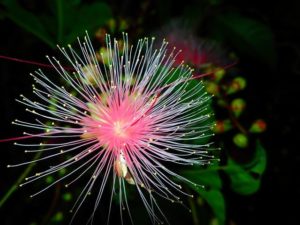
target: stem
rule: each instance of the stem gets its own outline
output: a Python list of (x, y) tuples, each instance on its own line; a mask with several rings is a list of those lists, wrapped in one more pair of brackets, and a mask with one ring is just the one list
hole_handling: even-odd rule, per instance
[(29, 64), (32, 65), (36, 65), (42, 67), (53, 68), (53, 65), (49, 64), (46, 64), (33, 61), (21, 59), (16, 58), (2, 55), (0, 55), (0, 59), (5, 59), (11, 61), (15, 61), (21, 63)]
[(222, 100), (225, 102), (226, 106), (226, 107), (228, 110), (229, 117), (230, 119), (233, 123), (236, 128), (240, 130), (240, 132), (241, 132), (246, 135), (248, 134), (247, 130), (243, 127), (241, 123), (238, 121), (234, 115), (230, 110), (230, 106), (229, 101), (226, 96), (226, 95), (222, 90), (222, 88), (220, 92)]
[[(13, 61), (26, 64), (34, 65), (47, 68), (55, 69), (55, 67), (51, 64), (46, 64), (38, 62), (27, 60), (11, 57), (10, 56), (0, 55), (0, 59), (4, 59), (6, 60)], [(74, 68), (72, 67), (62, 66), (65, 70), (70, 71), (74, 71)]]
[[(197, 215), (196, 210), (196, 206), (194, 200), (194, 198), (188, 198), (188, 200), (191, 210), (193, 220), (193, 224), (196, 225), (200, 225), (198, 216)], [(189, 191), (188, 192), (190, 195)]]
[(229, 116), (236, 128), (237, 127), (243, 134), (247, 135), (248, 133), (247, 131), (235, 117), (232, 113), (232, 112), (229, 111)]
[[(30, 163), (25, 170), (20, 176), (17, 180), (6, 193), (2, 198), (0, 201), (0, 209), (3, 206), (8, 199), (16, 190), (19, 186), (19, 185), (31, 171), (32, 169), (35, 165), (35, 163)], [(43, 151), (36, 153), (33, 159), (34, 160), (38, 159), (41, 156), (42, 152)]]
[[(188, 200), (190, 207), (192, 215), (193, 221), (193, 225), (200, 225), (199, 219), (197, 213), (196, 205), (195, 203), (195, 199), (193, 198), (188, 198)], [(186, 193), (191, 194), (190, 190), (187, 187), (186, 192)]]
[(57, 183), (55, 191), (54, 196), (52, 199), (52, 201), (48, 211), (41, 224), (41, 225), (45, 225), (48, 224), (49, 220), (51, 217), (53, 213), (56, 208), (58, 200), (60, 195), (61, 190), (61, 186), (62, 185), (58, 184)]

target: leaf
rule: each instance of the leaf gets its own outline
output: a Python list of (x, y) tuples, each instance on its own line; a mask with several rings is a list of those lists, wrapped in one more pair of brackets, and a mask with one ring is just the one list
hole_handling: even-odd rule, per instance
[(257, 178), (255, 178), (241, 167), (242, 166), (237, 165), (233, 160), (229, 160), (228, 163), (228, 168), (225, 170), (229, 177), (230, 177), (232, 190), (242, 195), (249, 195), (254, 193), (259, 189), (260, 185), (260, 180)]
[(23, 9), (15, 0), (9, 0), (11, 1), (5, 0), (7, 1), (2, 1), (2, 4), (6, 7), (6, 11), (4, 14), (14, 22), (21, 27), (29, 32), (33, 33), (36, 36), (52, 47), (56, 46), (55, 45), (52, 38), (51, 37), (38, 17), (32, 13), (28, 11)]
[(80, 36), (86, 31), (91, 33), (98, 27), (103, 25), (112, 17), (112, 13), (110, 7), (106, 4), (102, 2), (96, 2), (91, 4), (86, 5), (82, 5), (72, 10), (66, 14), (68, 18), (65, 22), (65, 26), (64, 31), (65, 37), (63, 40), (63, 44), (68, 44), (74, 42), (78, 36)]
[(255, 160), (253, 163), (255, 165), (248, 165), (251, 166), (251, 172), (258, 173), (256, 174), (262, 175), (266, 169), (267, 163), (267, 157), (266, 152), (262, 145), (261, 145), (260, 141), (257, 141), (256, 145), (256, 149)]
[(185, 170), (180, 173), (181, 175), (197, 184), (206, 186), (205, 188), (201, 188), (197, 186), (190, 185), (208, 204), (211, 208), (214, 214), (218, 220), (220, 225), (224, 224), (225, 220), (225, 201), (223, 195), (220, 190), (222, 186), (222, 182), (220, 176), (218, 172), (218, 166), (211, 166), (206, 169), (200, 169), (196, 167), (192, 170)]
[(206, 201), (211, 208), (214, 214), (218, 220), (219, 224), (219, 225), (223, 225), (225, 222), (225, 202), (224, 197), (220, 190), (216, 189), (206, 190), (202, 189), (198, 189), (198, 192), (202, 198)]
[(266, 168), (266, 154), (264, 149), (258, 140), (257, 142), (256, 149), (256, 153), (254, 158), (251, 163), (248, 164), (243, 167), (235, 162), (234, 160), (230, 159), (228, 161), (227, 167), (225, 171), (229, 177), (231, 182), (231, 187), (233, 191), (242, 195), (249, 195), (254, 193), (260, 188), (261, 178)]
[[(182, 73), (184, 68), (179, 67), (167, 76), (161, 81), (161, 74), (166, 73), (167, 67), (159, 67), (154, 76), (154, 78), (149, 81), (149, 86), (154, 85), (160, 82), (162, 86), (168, 85), (172, 85), (172, 86), (176, 85), (175, 91), (182, 87), (186, 90), (186, 94), (181, 97), (186, 103), (190, 103), (196, 99), (200, 99), (203, 101), (201, 105), (199, 105), (193, 109), (193, 115), (189, 119), (197, 119), (199, 122), (199, 127), (202, 127), (202, 132), (197, 139), (192, 140), (193, 144), (204, 145), (208, 143), (211, 138), (213, 134), (212, 127), (215, 121), (211, 104), (212, 103), (211, 96), (207, 93), (204, 85), (202, 81), (195, 79), (191, 79), (187, 83), (183, 82), (176, 84), (176, 80), (182, 79)], [(189, 79), (187, 76), (186, 79)]]
[(40, 13), (40, 15), (36, 15), (22, 8), (16, 0), (3, 0), (2, 3), (6, 9), (5, 15), (22, 28), (33, 34), (49, 45), (53, 48), (55, 47), (57, 43), (64, 45), (73, 43), (78, 36), (82, 36), (85, 31), (92, 33), (96, 28), (105, 24), (112, 15), (110, 7), (105, 3), (101, 2), (97, 2), (89, 4), (83, 3), (80, 4), (80, 0), (57, 0), (54, 2), (49, 3), (49, 14)]
[(262, 23), (258, 21), (254, 20), (250, 18), (244, 17), (236, 13), (229, 13), (224, 15), (220, 15), (216, 17), (214, 27), (219, 35), (220, 36), (225, 36), (225, 40), (226, 39), (239, 50), (244, 53), (272, 67), (276, 64), (276, 53), (274, 45), (273, 34), (269, 27)]
[(219, 175), (218, 171), (213, 169), (209, 169), (210, 167), (206, 169), (198, 169), (183, 170), (181, 173), (181, 175), (195, 183), (201, 185), (203, 185), (210, 188), (220, 189), (222, 186), (222, 182)]

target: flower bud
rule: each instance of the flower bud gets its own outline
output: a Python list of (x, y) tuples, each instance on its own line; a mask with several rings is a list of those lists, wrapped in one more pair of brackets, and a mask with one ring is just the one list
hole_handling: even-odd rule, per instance
[(233, 137), (233, 141), (236, 146), (240, 148), (246, 148), (248, 145), (248, 138), (245, 134), (239, 133), (237, 134)]
[(266, 122), (264, 120), (260, 119), (259, 119), (255, 121), (254, 122), (251, 126), (249, 130), (250, 132), (255, 133), (261, 133), (265, 131), (267, 126)]
[(232, 127), (231, 121), (228, 119), (224, 120), (220, 120), (216, 122), (216, 126), (214, 128), (214, 132), (217, 133), (223, 133), (231, 129)]
[(244, 100), (240, 98), (236, 98), (238, 99), (234, 99), (231, 103), (231, 109), (233, 113), (236, 117), (239, 117), (244, 110), (246, 106), (246, 104), (245, 100)]
[(207, 92), (211, 94), (216, 95), (219, 93), (219, 86), (214, 82), (208, 81), (205, 83)]
[(225, 70), (221, 68), (217, 68), (216, 72), (215, 72), (213, 77), (217, 83), (218, 82), (224, 77), (224, 76), (226, 72)]
[(227, 94), (232, 94), (244, 89), (245, 89), (246, 85), (246, 81), (245, 78), (241, 77), (237, 77), (235, 78), (234, 78), (232, 82), (231, 82), (227, 88), (229, 88), (226, 91)]
[(53, 216), (52, 221), (57, 223), (62, 221), (64, 218), (64, 216), (62, 212), (58, 212)]
[(62, 196), (64, 201), (69, 202), (73, 199), (73, 197), (71, 193), (69, 192), (66, 193), (62, 195), (64, 196)]

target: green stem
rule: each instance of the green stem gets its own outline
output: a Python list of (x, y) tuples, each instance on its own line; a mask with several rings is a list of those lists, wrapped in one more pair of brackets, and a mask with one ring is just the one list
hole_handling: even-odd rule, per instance
[(241, 132), (246, 135), (248, 134), (247, 130), (243, 127), (241, 123), (238, 121), (234, 115), (230, 110), (230, 104), (228, 98), (227, 98), (225, 93), (224, 93), (221, 88), (221, 99), (225, 102), (226, 106), (226, 107), (228, 110), (229, 117), (235, 127)]
[(197, 212), (196, 207), (196, 206), (193, 198), (188, 198), (189, 203), (191, 210), (193, 220), (193, 224), (196, 225), (200, 225), (198, 216), (196, 210)]
[(51, 204), (47, 213), (43, 220), (44, 221), (40, 224), (44, 225), (48, 224), (49, 220), (50, 220), (52, 215), (54, 211), (57, 207), (55, 206), (57, 206), (57, 202), (58, 202), (61, 191), (61, 185), (59, 184), (57, 184), (55, 190), (54, 196), (53, 196)]
[(229, 111), (229, 116), (235, 127), (237, 127), (240, 131), (241, 132), (246, 135), (248, 134), (247, 130), (242, 126), (240, 122), (236, 119), (232, 112)]
[[(25, 170), (20, 176), (17, 180), (6, 193), (2, 198), (0, 201), (0, 209), (3, 206), (8, 199), (16, 190), (19, 186), (21, 182), (25, 179), (35, 165), (35, 163), (30, 163)], [(37, 152), (34, 157), (33, 160), (35, 160), (39, 158), (42, 152), (42, 151), (38, 152)]]

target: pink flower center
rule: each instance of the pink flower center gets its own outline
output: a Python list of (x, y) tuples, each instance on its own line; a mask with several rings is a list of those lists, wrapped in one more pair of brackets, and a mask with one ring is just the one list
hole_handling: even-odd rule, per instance
[(102, 103), (91, 105), (90, 116), (83, 119), (84, 131), (83, 138), (87, 138), (92, 137), (97, 138), (100, 144), (111, 150), (123, 150), (125, 145), (129, 149), (135, 149), (147, 141), (147, 137), (149, 137), (150, 127), (154, 120), (144, 115), (150, 105), (146, 103), (145, 109), (142, 107), (145, 103), (138, 99), (134, 99), (130, 96), (121, 101), (120, 103), (114, 99), (108, 99), (108, 103), (106, 106)]
[(115, 121), (113, 125), (114, 127), (114, 134), (119, 137), (121, 138), (125, 138), (127, 135), (127, 130), (122, 121), (116, 121), (116, 123)]

